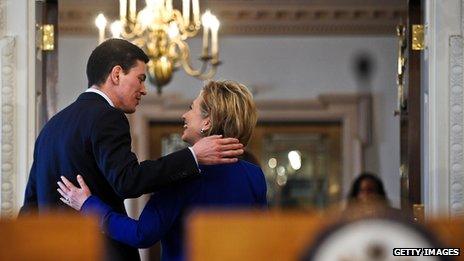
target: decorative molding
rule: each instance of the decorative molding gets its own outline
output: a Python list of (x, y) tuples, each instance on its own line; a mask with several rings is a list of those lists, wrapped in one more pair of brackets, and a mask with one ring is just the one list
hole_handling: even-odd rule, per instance
[(460, 35), (462, 36), (464, 32), (464, 19), (463, 14), (464, 16), (464, 9), (463, 11), (464, 5), (464, 0), (461, 0), (460, 9), (461, 20), (460, 29)]
[(16, 167), (15, 158), (16, 154), (15, 131), (15, 101), (16, 79), (15, 75), (16, 69), (16, 42), (14, 37), (5, 37), (0, 40), (1, 60), (0, 59), (1, 72), (1, 175), (0, 183), (1, 181), (0, 214), (5, 217), (13, 217), (15, 204), (15, 172)]
[[(407, 14), (407, 9), (404, 1), (396, 0), (370, 0), (366, 1), (352, 0), (343, 0), (309, 1), (303, 0), (295, 1), (277, 1), (249, 0), (245, 1), (212, 0), (201, 2), (202, 10), (210, 9), (221, 19), (221, 34), (232, 35), (264, 35), (287, 34), (291, 35), (308, 34), (383, 34), (394, 35), (396, 26), (401, 20), (405, 21)], [(59, 26), (60, 34), (79, 34), (96, 35), (97, 31), (94, 25), (94, 20), (98, 13), (103, 12), (112, 20), (116, 19), (118, 14), (117, 6), (110, 0), (70, 0), (60, 2), (59, 19)]]
[(5, 35), (6, 21), (6, 1), (2, 0), (0, 0), (0, 37), (3, 37)]
[(450, 173), (449, 181), (450, 189), (450, 212), (451, 216), (457, 216), (464, 215), (464, 156), (463, 158), (464, 138), (463, 132), (464, 124), (463, 112), (464, 106), (463, 93), (464, 89), (463, 82), (463, 38), (460, 36), (451, 36), (449, 40), (450, 44), (449, 71), (449, 118), (450, 143), (449, 147), (450, 159), (450, 165), (449, 169)]
[(280, 4), (270, 5), (266, 3), (256, 3), (253, 5), (237, 5), (233, 6), (219, 1), (216, 5), (211, 4), (210, 9), (220, 17), (223, 27), (222, 32), (225, 34), (259, 34), (257, 35), (274, 34), (395, 34), (395, 27), (406, 14), (405, 9), (401, 6), (359, 5), (332, 5), (329, 0), (326, 4), (317, 4), (307, 1), (305, 3), (293, 4), (286, 2)]

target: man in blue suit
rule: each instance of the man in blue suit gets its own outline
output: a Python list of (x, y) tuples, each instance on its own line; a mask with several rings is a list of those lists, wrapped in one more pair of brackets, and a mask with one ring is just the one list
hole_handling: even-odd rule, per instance
[[(126, 213), (123, 203), (124, 198), (131, 198), (162, 189), (168, 185), (200, 175), (198, 164), (216, 164), (237, 162), (235, 157), (243, 153), (242, 146), (237, 139), (223, 139), (219, 136), (207, 137), (193, 146), (158, 159), (139, 162), (136, 156), (131, 151), (131, 141), (129, 123), (124, 113), (134, 113), (142, 96), (146, 95), (146, 89), (144, 84), (146, 64), (149, 60), (145, 53), (138, 47), (124, 40), (118, 39), (110, 39), (97, 47), (90, 56), (87, 65), (88, 89), (78, 97), (76, 101), (55, 115), (44, 127), (37, 138), (34, 151), (34, 159), (25, 193), (24, 205), (19, 215), (36, 212), (40, 214), (50, 210), (65, 207), (56, 190), (56, 184), (62, 175), (74, 182), (78, 173), (85, 178), (90, 190), (119, 213)], [(106, 258), (110, 260), (130, 260), (139, 259), (137, 250), (127, 245), (108, 239)]]

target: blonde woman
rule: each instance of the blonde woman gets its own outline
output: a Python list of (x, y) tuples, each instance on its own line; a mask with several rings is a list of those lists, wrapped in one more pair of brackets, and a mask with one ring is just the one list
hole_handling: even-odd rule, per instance
[[(95, 213), (99, 215), (103, 230), (109, 237), (138, 248), (146, 248), (161, 240), (163, 249), (162, 254), (162, 260), (183, 260), (182, 241), (182, 228), (184, 213), (190, 209), (196, 207), (259, 207), (266, 206), (266, 186), (263, 171), (257, 166), (239, 159), (238, 163), (218, 165), (200, 165), (202, 176), (154, 194), (145, 207), (138, 220), (131, 219), (126, 215), (118, 213), (90, 192), (81, 176), (77, 176), (81, 188), (76, 187), (63, 177), (63, 183), (59, 182), (59, 193), (63, 196), (62, 201), (77, 210)], [(247, 145), (257, 120), (257, 112), (251, 94), (244, 85), (231, 81), (210, 81), (205, 86), (188, 110), (182, 117), (184, 124), (183, 140), (192, 145), (203, 137), (211, 135), (220, 135), (237, 138), (243, 145)]]

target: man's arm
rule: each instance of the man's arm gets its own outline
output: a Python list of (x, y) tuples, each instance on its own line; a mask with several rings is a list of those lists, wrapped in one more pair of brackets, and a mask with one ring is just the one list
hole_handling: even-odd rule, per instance
[(244, 151), (243, 149), (243, 145), (239, 143), (238, 139), (234, 138), (224, 138), (220, 135), (210, 135), (212, 136), (205, 137), (200, 140), (191, 147), (194, 152), (199, 164), (207, 165), (224, 164), (237, 162), (239, 160), (235, 157), (242, 155)]
[[(192, 153), (188, 148), (175, 152), (155, 160), (149, 160), (139, 163), (137, 158), (131, 150), (131, 140), (129, 123), (123, 112), (113, 110), (104, 114), (97, 122), (92, 131), (92, 143), (94, 156), (99, 167), (108, 181), (119, 195), (124, 198), (137, 197), (146, 193), (154, 192), (170, 184), (200, 175), (198, 166)], [(218, 135), (214, 135), (202, 139), (192, 147), (199, 164), (219, 164), (232, 163), (237, 161), (235, 157), (243, 153), (243, 145), (239, 143), (237, 139), (231, 138), (222, 138)]]
[(200, 175), (193, 156), (189, 149), (181, 150), (155, 160), (148, 160), (139, 163), (137, 157), (131, 150), (131, 141), (129, 124), (124, 114), (119, 111), (112, 110), (103, 114), (92, 129), (92, 137), (91, 139), (94, 157), (99, 168), (107, 180), (118, 194), (124, 198), (137, 197), (143, 194), (156, 191), (168, 185), (176, 182), (182, 180)]

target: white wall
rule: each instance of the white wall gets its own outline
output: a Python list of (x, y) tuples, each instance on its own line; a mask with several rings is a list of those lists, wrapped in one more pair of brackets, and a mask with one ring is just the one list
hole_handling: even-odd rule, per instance
[(35, 2), (22, 0), (12, 1), (0, 0), (0, 64), (1, 68), (0, 77), (0, 104), (1, 108), (0, 123), (0, 139), (1, 143), (0, 158), (1, 163), (0, 176), (0, 217), (15, 217), (20, 206), (22, 206), (25, 187), (32, 160), (32, 151), (36, 133), (35, 124), (35, 45)]
[[(320, 94), (340, 92), (345, 93), (352, 93), (360, 91), (371, 91), (373, 95), (373, 143), (367, 148), (365, 169), (379, 174), (385, 183), (388, 195), (394, 206), (399, 206), (399, 119), (392, 117), (396, 102), (396, 40), (395, 36), (387, 37), (315, 37), (305, 36), (257, 37), (231, 36), (221, 38), (220, 60), (224, 62), (219, 68), (215, 79), (232, 79), (243, 83), (257, 91), (256, 100), (289, 99), (311, 99)], [(86, 88), (85, 65), (90, 52), (96, 45), (96, 36), (85, 37), (61, 36), (59, 42), (59, 63), (58, 104), (60, 109), (70, 103)], [(182, 70), (177, 70), (172, 81), (163, 91), (163, 95), (176, 95), (187, 98), (195, 98), (203, 83), (186, 75)], [(353, 69), (354, 58), (362, 52), (370, 55), (374, 65), (374, 69), (371, 81), (361, 86), (356, 80)], [(199, 41), (195, 40), (191, 42), (194, 58), (200, 49)]]
[(423, 79), (426, 83), (425, 97), (427, 97), (423, 104), (424, 110), (424, 144), (426, 144), (423, 166), (424, 170), (424, 180), (423, 185), (425, 210), (428, 217), (443, 216), (464, 216), (464, 178), (463, 155), (464, 142), (462, 130), (464, 126), (463, 110), (464, 104), (463, 57), (464, 49), (462, 45), (463, 41), (464, 21), (464, 2), (457, 0), (442, 1), (438, 0), (430, 0), (425, 2), (427, 32), (425, 56), (425, 75)]

